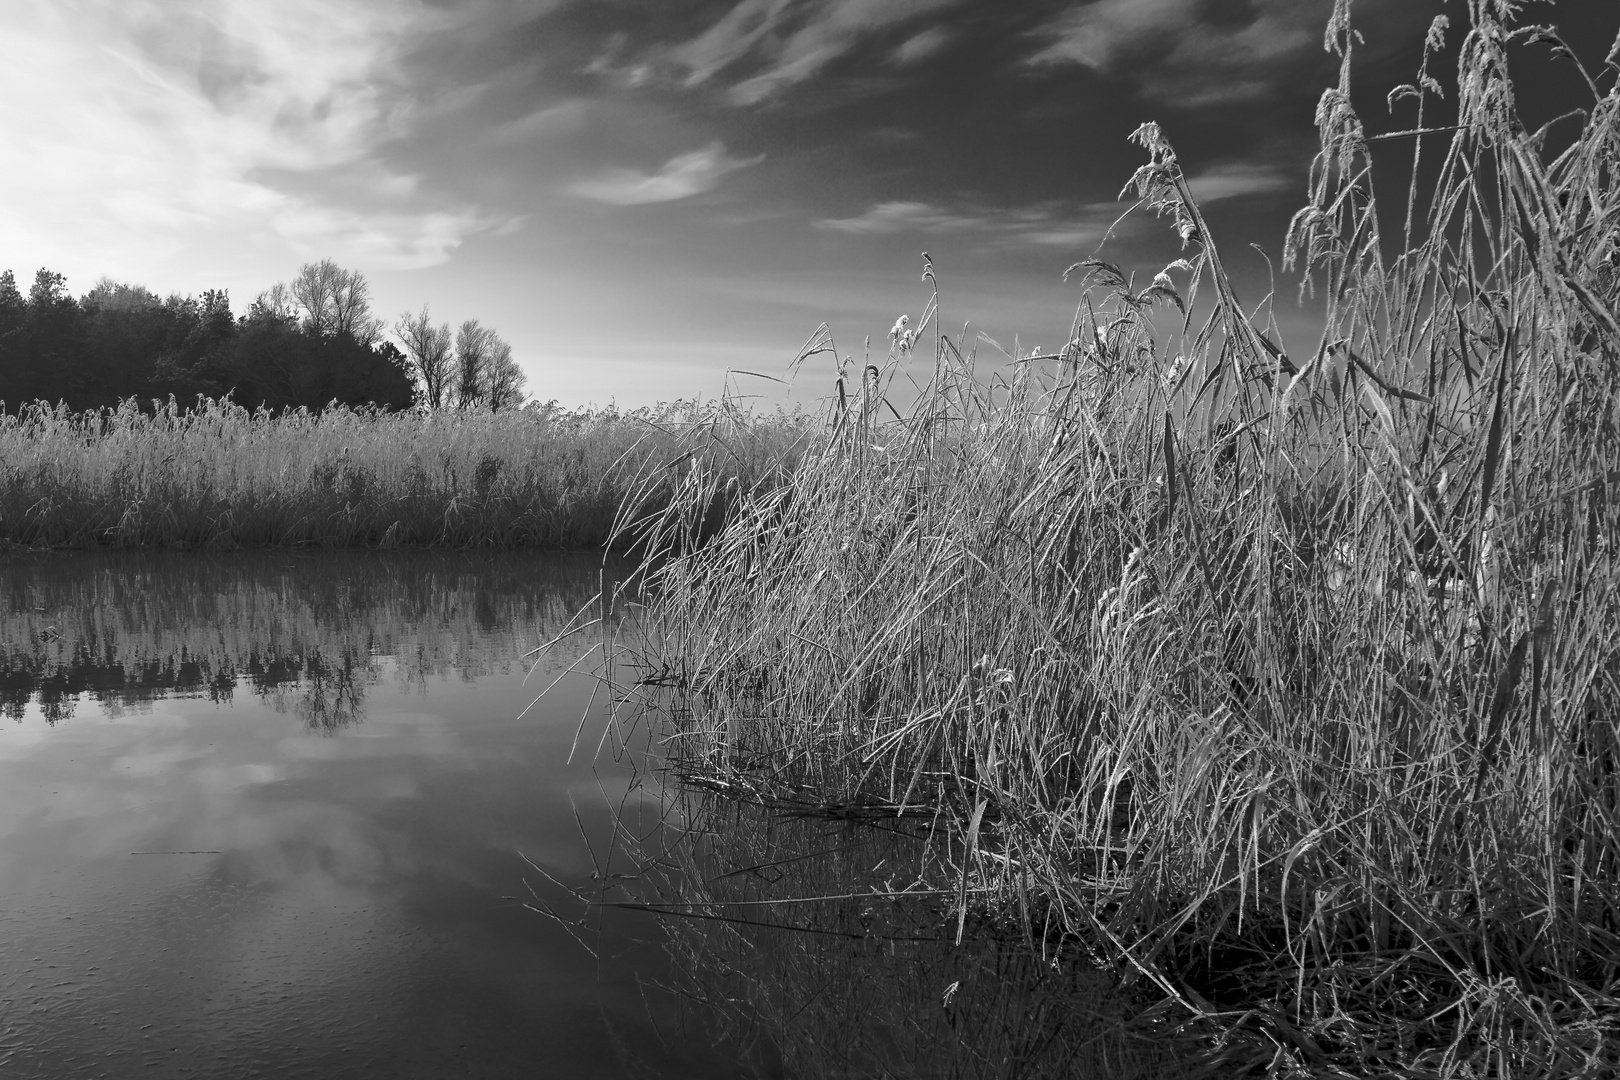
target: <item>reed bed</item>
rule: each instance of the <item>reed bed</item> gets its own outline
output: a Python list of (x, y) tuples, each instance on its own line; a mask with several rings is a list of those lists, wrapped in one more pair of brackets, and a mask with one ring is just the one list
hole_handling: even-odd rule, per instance
[[(787, 413), (753, 417), (725, 407), (680, 403), (636, 411), (531, 408), (517, 411), (451, 410), (400, 413), (332, 407), (319, 413), (251, 411), (228, 401), (203, 400), (184, 409), (172, 400), (144, 410), (131, 400), (114, 409), (77, 413), (40, 404), (0, 417), (0, 541), (20, 545), (58, 547), (408, 546), (590, 548), (607, 542), (621, 503), (657, 504), (678, 489), (693, 458), (747, 486), (771, 481), (771, 471), (790, 459), (804, 431), (803, 418)], [(732, 438), (725, 442), (707, 436), (723, 430)]]
[[(719, 533), (696, 527), (728, 479), (696, 472), (672, 502), (623, 521), (645, 550), (647, 640), (619, 648), (641, 664), (641, 703), (672, 709), (678, 731), (668, 750), (683, 772), (740, 792), (805, 791), (825, 812), (925, 819), (936, 841), (925, 878), (955, 889), (944, 919), (958, 941), (972, 923), (993, 922), (1037, 950), (1076, 947), (1153, 993), (1274, 1076), (1593, 1077), (1620, 1073), (1620, 519), (1619, 360), (1620, 111), (1614, 54), (1555, 133), (1524, 129), (1515, 112), (1510, 52), (1551, 32), (1512, 24), (1512, 5), (1472, 0), (1455, 80), (1439, 100), (1438, 21), (1416, 87), (1421, 135), (1373, 143), (1349, 103), (1353, 36), (1342, 4), (1328, 33), (1345, 65), (1317, 112), (1323, 144), (1288, 249), (1326, 304), (1325, 332), (1313, 347), (1292, 346), (1242, 304), (1169, 145), (1151, 124), (1136, 133), (1149, 158), (1132, 181), (1142, 208), (1170, 218), (1187, 256), (1142, 290), (1104, 262), (1080, 264), (1087, 291), (1068, 347), (978, 376), (972, 350), (940, 328), (938, 283), (916, 337), (899, 334), (886, 364), (843, 376), (822, 437), (785, 484), (734, 499)], [(1380, 208), (1372, 157), (1410, 153), (1414, 183)]]

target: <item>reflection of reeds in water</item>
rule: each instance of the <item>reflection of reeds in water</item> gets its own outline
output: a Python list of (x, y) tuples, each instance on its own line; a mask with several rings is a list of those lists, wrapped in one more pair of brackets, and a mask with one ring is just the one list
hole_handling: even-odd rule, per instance
[[(169, 695), (202, 696), (224, 702), (242, 685), (276, 708), (291, 710), (313, 728), (331, 730), (362, 719), (365, 687), (388, 675), (417, 687), (449, 674), (469, 679), (519, 663), (526, 652), (556, 634), (598, 589), (600, 558), (331, 552), (315, 557), (260, 553), (213, 556), (99, 554), (9, 558), (0, 579), (0, 709), (16, 720), (34, 700), (50, 723), (70, 715), (76, 698), (84, 694), (112, 712)], [(576, 643), (563, 641), (561, 661)]]
[(770, 1076), (780, 1067), (793, 1077), (1073, 1078), (1146, 1078), (1205, 1075), (1223, 1063), (1177, 1030), (1167, 1014), (1080, 955), (1042, 952), (1012, 927), (972, 923), (959, 944), (945, 913), (953, 888), (935, 878), (927, 822), (862, 817), (838, 819), (800, 807), (793, 798), (746, 796), (687, 785), (667, 805), (672, 817), (650, 835), (632, 825), (624, 833), (638, 872), (606, 886), (601, 902), (657, 913), (671, 953), (675, 991), (695, 1006), (688, 1020)]

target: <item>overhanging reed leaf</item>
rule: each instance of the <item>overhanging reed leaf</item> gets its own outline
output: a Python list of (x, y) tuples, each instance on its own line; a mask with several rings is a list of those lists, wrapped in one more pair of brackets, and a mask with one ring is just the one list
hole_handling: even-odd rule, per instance
[(962, 867), (957, 902), (958, 914), (955, 941), (958, 946), (962, 943), (967, 910), (968, 884), (970, 869), (974, 864), (979, 844), (979, 832), (989, 801), (981, 797), (977, 802), (969, 819), (964, 840), (965, 852)]
[(1175, 438), (1168, 410), (1163, 417), (1163, 447), (1165, 458), (1165, 480), (1167, 492), (1166, 522), (1173, 520), (1177, 498), (1177, 460), (1175, 450)]

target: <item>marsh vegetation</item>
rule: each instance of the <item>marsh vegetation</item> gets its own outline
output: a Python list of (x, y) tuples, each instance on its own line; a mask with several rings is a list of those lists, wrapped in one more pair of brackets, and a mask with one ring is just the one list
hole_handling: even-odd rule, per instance
[(686, 482), (694, 460), (710, 475), (726, 475), (743, 488), (773, 483), (809, 429), (805, 417), (788, 412), (755, 417), (734, 409), (682, 403), (631, 411), (535, 406), (519, 410), (449, 409), (400, 412), (334, 406), (321, 412), (250, 410), (229, 401), (202, 399), (192, 408), (170, 401), (150, 410), (131, 400), (116, 408), (81, 412), (39, 405), (0, 418), (0, 543), (48, 547), (421, 546), (582, 549), (607, 543), (622, 505), (661, 506)]
[[(867, 908), (934, 897), (937, 933), (969, 947), (976, 926), (1062, 964), (1088, 957), (1194, 1032), (1225, 1074), (1573, 1077), (1620, 1070), (1620, 619), (1620, 442), (1617, 437), (1620, 102), (1615, 56), (1578, 80), (1590, 93), (1545, 128), (1527, 128), (1516, 110), (1513, 74), (1523, 63), (1579, 64), (1550, 29), (1514, 23), (1514, 5), (1473, 0), (1464, 26), (1435, 19), (1417, 80), (1393, 96), (1414, 119), (1402, 137), (1374, 141), (1349, 102), (1355, 37), (1341, 4), (1327, 37), (1346, 63), (1317, 111), (1322, 145), (1286, 253), (1326, 307), (1317, 343), (1285, 342), (1261, 305), (1245, 308), (1169, 144), (1152, 124), (1135, 135), (1150, 159), (1131, 180), (1140, 212), (1164, 215), (1185, 243), (1185, 257), (1143, 288), (1101, 260), (1075, 266), (1086, 293), (1066, 348), (979, 372), (971, 346), (945, 330), (939, 284), (913, 334), (898, 328), (885, 365), (842, 370), (823, 436), (780, 483), (727, 499), (729, 476), (693, 469), (670, 503), (622, 519), (644, 554), (645, 639), (611, 641), (630, 716), (650, 707), (675, 727), (668, 762), (686, 786), (827, 819), (915, 823), (920, 842), (903, 878), (866, 877), (856, 891)], [(1407, 154), (1411, 186), (1375, 192), (1373, 158)], [(1447, 34), (1462, 36), (1455, 82), (1438, 62)], [(729, 514), (717, 535), (698, 524), (722, 500)], [(804, 354), (838, 356), (823, 335)]]
[[(883, 363), (853, 364), (820, 332), (799, 360), (839, 365), (825, 417), (756, 416), (729, 403), (647, 411), (246, 409), (226, 401), (80, 412), (37, 406), (0, 418), (0, 539), (33, 546), (602, 546), (635, 554), (636, 635), (604, 635), (602, 676), (623, 722), (661, 725), (671, 828), (636, 833), (639, 887), (615, 881), (604, 898), (659, 909), (715, 1002), (775, 1025), (779, 1045), (813, 1048), (860, 1000), (811, 994), (847, 962), (792, 935), (865, 942), (866, 964), (962, 1019), (950, 1060), (936, 1027), (889, 1025), (827, 1071), (927, 1067), (967, 1074), (1168, 1067), (1137, 1056), (1147, 1040), (1175, 1038), (1191, 1070), (1333, 1076), (1596, 1077), (1620, 1072), (1620, 483), (1620, 194), (1620, 63), (1584, 67), (1551, 29), (1517, 22), (1513, 3), (1471, 0), (1455, 26), (1436, 18), (1414, 83), (1393, 92), (1402, 130), (1371, 136), (1350, 101), (1356, 38), (1341, 3), (1327, 32), (1344, 72), (1318, 108), (1321, 147), (1284, 256), (1324, 309), (1317, 341), (1286, 341), (1267, 298), (1245, 304), (1167, 139), (1150, 123), (1135, 134), (1148, 159), (1131, 181), (1139, 213), (1163, 216), (1185, 251), (1146, 285), (1100, 258), (1070, 268), (1083, 298), (1063, 349), (985, 361), (943, 322), (950, 295), (925, 261), (929, 299), (915, 327), (897, 325)], [(1538, 127), (1516, 108), (1514, 79), (1525, 64), (1575, 65), (1582, 98)], [(1101, 1027), (1069, 1042), (1075, 1008)]]

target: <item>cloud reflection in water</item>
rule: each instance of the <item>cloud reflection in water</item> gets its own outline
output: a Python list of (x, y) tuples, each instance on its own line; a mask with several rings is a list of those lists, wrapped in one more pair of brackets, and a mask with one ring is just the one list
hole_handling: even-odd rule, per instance
[(523, 890), (523, 854), (561, 877), (588, 875), (591, 860), (579, 834), (606, 837), (607, 811), (572, 805), (570, 789), (629, 782), (611, 767), (564, 763), (589, 687), (568, 685), (519, 720), (547, 672), (524, 684), (525, 652), (551, 637), (597, 590), (596, 562), (550, 558), (275, 553), (218, 557), (82, 555), (8, 561), (0, 574), (0, 884), (0, 1010), (8, 1019), (0, 1071), (72, 1076), (183, 1066), (206, 1074), (304, 1076), (530, 1075), (539, 1060), (573, 1075), (617, 1075), (625, 1039), (665, 1075), (713, 1075), (718, 1063), (658, 1044), (632, 980), (656, 955), (599, 970), (571, 940), (509, 898)]

